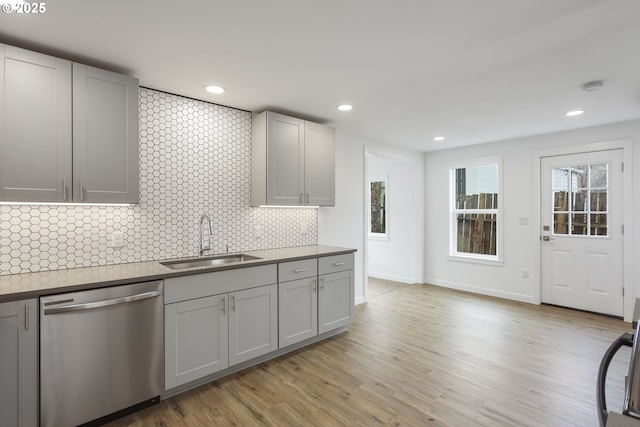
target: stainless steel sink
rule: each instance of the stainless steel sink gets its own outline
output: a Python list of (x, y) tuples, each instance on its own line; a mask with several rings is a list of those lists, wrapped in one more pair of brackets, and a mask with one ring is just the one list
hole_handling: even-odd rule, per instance
[(261, 258), (243, 254), (235, 254), (231, 255), (225, 255), (209, 257), (203, 257), (171, 261), (161, 262), (159, 263), (174, 270), (177, 270), (191, 268), (209, 268), (234, 263), (240, 263), (248, 261), (257, 260), (261, 259)]

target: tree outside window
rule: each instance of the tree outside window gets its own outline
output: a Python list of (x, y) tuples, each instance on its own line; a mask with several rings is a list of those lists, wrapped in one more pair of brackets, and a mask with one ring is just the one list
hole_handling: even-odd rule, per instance
[(370, 237), (384, 238), (388, 237), (387, 189), (387, 184), (386, 180), (378, 180), (370, 182), (370, 216), (369, 231)]

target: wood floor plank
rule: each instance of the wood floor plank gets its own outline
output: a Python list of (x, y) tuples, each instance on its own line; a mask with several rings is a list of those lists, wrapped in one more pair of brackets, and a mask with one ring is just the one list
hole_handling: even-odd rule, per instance
[[(367, 303), (356, 308), (356, 318), (347, 332), (166, 400), (157, 405), (111, 423), (110, 427), (219, 426), (335, 426), (346, 425), (363, 426), (386, 425), (447, 427), (469, 426), (582, 427), (597, 426), (595, 399), (595, 382), (600, 359), (612, 341), (632, 327), (619, 319), (550, 306), (538, 306), (470, 294), (427, 285), (391, 286), (386, 287)], [(630, 351), (625, 348), (615, 357), (609, 370), (607, 393), (609, 408), (620, 411), (624, 392), (624, 377), (627, 373)]]

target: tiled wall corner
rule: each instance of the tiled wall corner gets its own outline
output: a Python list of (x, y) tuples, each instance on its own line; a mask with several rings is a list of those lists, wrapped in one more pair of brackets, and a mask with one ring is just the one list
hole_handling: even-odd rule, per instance
[[(214, 253), (225, 252), (227, 245), (232, 252), (313, 244), (317, 243), (317, 210), (311, 209), (249, 208), (251, 164), (251, 113), (152, 90), (140, 88), (140, 204), (133, 206), (70, 206), (0, 205), (0, 275), (193, 256), (198, 252), (198, 221), (201, 213), (208, 213), (214, 221)], [(125, 246), (121, 248), (108, 248), (109, 236), (115, 231), (124, 232)], [(253, 236), (256, 228), (260, 230), (261, 238)]]

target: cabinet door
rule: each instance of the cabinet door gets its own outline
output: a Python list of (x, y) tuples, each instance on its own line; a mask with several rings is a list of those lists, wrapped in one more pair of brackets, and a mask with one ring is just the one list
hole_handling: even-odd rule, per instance
[(280, 348), (299, 342), (317, 335), (318, 331), (318, 325), (317, 308), (318, 304), (317, 287), (317, 277), (313, 277), (278, 284), (279, 312), (279, 344)]
[(305, 146), (304, 150), (305, 156), (305, 204), (316, 206), (335, 206), (335, 158), (334, 129), (326, 126), (310, 122), (305, 122)]
[(294, 118), (279, 114), (267, 112), (267, 204), (293, 206), (304, 204), (304, 121)]
[(38, 308), (36, 299), (4, 303), (0, 304), (0, 412), (3, 426), (16, 427), (38, 426)]
[(240, 291), (230, 294), (229, 343), (229, 366), (234, 365), (278, 349), (278, 313), (277, 284)]
[(165, 389), (170, 389), (224, 369), (228, 367), (228, 335), (227, 294), (170, 304), (165, 306)]
[(138, 175), (138, 111), (139, 107), (137, 79), (80, 64), (73, 64), (73, 157), (74, 183), (73, 196), (75, 202), (108, 202), (139, 203)]
[(353, 299), (354, 289), (353, 270), (339, 272), (323, 275), (319, 277), (319, 321), (319, 333), (326, 332), (349, 324), (353, 315)]
[(71, 62), (17, 48), (0, 44), (0, 134), (0, 200), (32, 202), (56, 202), (71, 201), (71, 161), (72, 145), (71, 114), (72, 109), (71, 84)]

